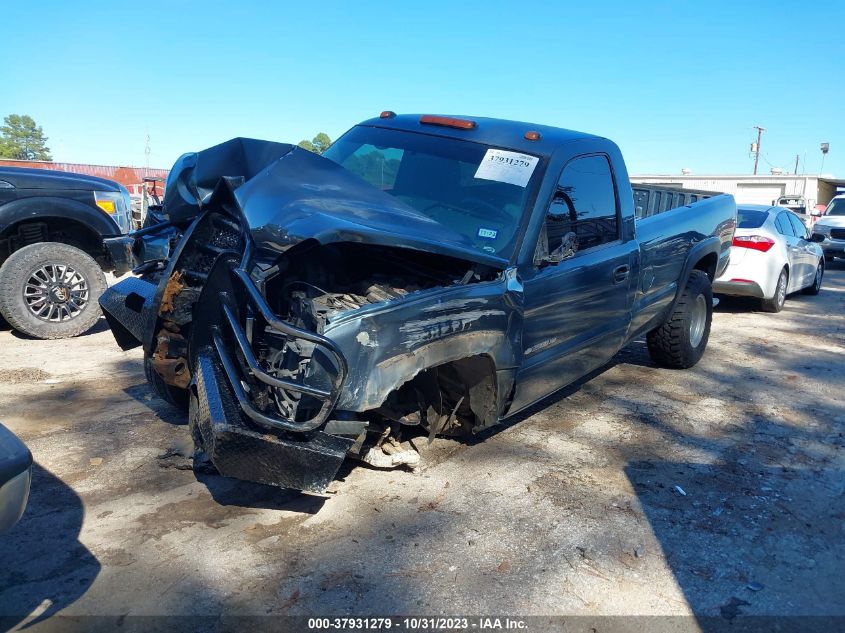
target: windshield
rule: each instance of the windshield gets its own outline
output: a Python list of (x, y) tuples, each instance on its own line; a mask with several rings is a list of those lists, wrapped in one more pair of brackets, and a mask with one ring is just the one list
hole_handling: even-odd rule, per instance
[(760, 228), (768, 216), (768, 212), (766, 211), (745, 209), (739, 208), (737, 215), (737, 228), (741, 229), (752, 228)]
[(845, 198), (840, 198), (838, 199), (834, 199), (829, 205), (825, 213), (826, 216), (845, 216)]
[(358, 126), (351, 130), (332, 145), (323, 155), (337, 163), (379, 189), (394, 196), (421, 213), (469, 239), (474, 247), (486, 253), (506, 258), (510, 258), (529, 194), (539, 177), (538, 158), (517, 152), (493, 149), (479, 143), (410, 132)]

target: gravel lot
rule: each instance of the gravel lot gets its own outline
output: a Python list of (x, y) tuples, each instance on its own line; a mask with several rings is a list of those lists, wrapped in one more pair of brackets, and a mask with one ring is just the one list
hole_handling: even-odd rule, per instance
[(0, 630), (34, 620), (48, 626), (52, 615), (221, 614), (691, 614), (729, 619), (736, 614), (845, 614), (845, 490), (843, 438), (845, 427), (845, 262), (832, 264), (819, 297), (792, 296), (781, 314), (756, 313), (748, 302), (724, 300), (715, 313), (709, 348), (701, 364), (686, 372), (654, 368), (642, 342), (636, 342), (588, 380), (568, 389), (496, 433), (470, 443), (436, 440), (420, 473), (383, 472), (349, 464), (324, 496), (306, 495), (192, 472), (188, 431), (180, 414), (155, 398), (145, 384), (139, 351), (120, 352), (103, 322), (87, 335), (70, 341), (28, 341), (4, 328), (0, 332), (0, 420), (27, 441), (36, 461), (32, 496), (23, 520), (0, 538), (0, 616)]

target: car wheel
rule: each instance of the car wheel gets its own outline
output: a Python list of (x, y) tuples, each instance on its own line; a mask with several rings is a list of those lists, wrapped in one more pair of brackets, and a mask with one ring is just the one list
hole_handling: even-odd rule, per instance
[(775, 290), (773, 297), (761, 301), (762, 310), (766, 312), (777, 313), (781, 311), (785, 302), (789, 278), (788, 271), (784, 268), (779, 275)]
[(659, 365), (671, 368), (689, 368), (696, 364), (704, 353), (709, 336), (712, 319), (713, 303), (711, 281), (703, 271), (693, 270), (685, 288), (671, 315), (662, 325), (647, 334), (648, 351), (653, 361)]
[(820, 259), (817, 268), (813, 284), (807, 288), (803, 289), (803, 293), (809, 295), (817, 295), (820, 291), (824, 274), (824, 261)]
[(90, 329), (102, 315), (97, 301), (106, 288), (105, 275), (95, 260), (82, 250), (66, 244), (54, 242), (41, 242), (24, 247), (12, 253), (0, 268), (0, 313), (11, 326), (20, 332), (39, 339), (58, 339), (76, 336)]

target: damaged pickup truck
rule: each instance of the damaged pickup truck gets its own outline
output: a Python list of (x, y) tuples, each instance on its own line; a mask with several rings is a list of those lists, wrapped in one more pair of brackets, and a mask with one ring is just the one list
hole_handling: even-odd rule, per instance
[(472, 434), (492, 426), (607, 363), (625, 344), (645, 334), (652, 359), (662, 367), (687, 368), (698, 362), (707, 345), (712, 313), (711, 283), (726, 267), (737, 213), (732, 197), (723, 194), (637, 220), (625, 163), (617, 146), (606, 138), (512, 121), (387, 113), (352, 128), (320, 156), (290, 145), (240, 138), (179, 158), (168, 178), (161, 222), (108, 243), (114, 261), (136, 275), (111, 287), (100, 302), (120, 347), (143, 346), (147, 376), (159, 396), (187, 408), (198, 460), (210, 461), (220, 474), (299, 490), (322, 491), (348, 454), (379, 467), (414, 466), (420, 458), (406, 437)]

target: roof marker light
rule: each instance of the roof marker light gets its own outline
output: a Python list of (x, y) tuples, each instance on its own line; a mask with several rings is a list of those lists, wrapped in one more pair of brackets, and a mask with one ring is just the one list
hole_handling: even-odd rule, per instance
[(380, 117), (382, 119), (392, 118), (396, 116), (395, 112), (387, 110), (381, 112)]
[(424, 115), (420, 119), (420, 123), (469, 130), (474, 129), (478, 126), (475, 121), (442, 116)]
[(539, 132), (535, 131), (529, 131), (525, 133), (524, 137), (526, 140), (535, 141), (540, 140), (541, 136)]

